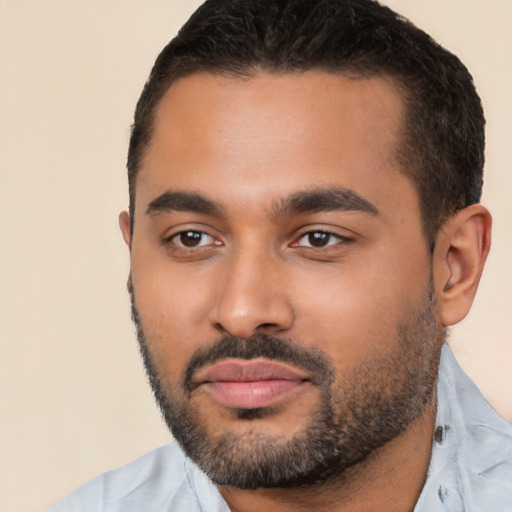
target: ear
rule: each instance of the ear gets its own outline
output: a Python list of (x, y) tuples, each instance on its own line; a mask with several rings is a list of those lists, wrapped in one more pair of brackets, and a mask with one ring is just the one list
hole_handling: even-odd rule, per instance
[[(119, 224), (122, 234), (124, 240), (131, 252), (131, 227), (130, 216), (128, 211), (122, 211), (119, 216)], [(133, 293), (133, 288), (131, 270), (127, 282), (127, 288), (130, 295), (134, 294)]]
[(131, 229), (130, 216), (128, 211), (122, 211), (119, 216), (119, 224), (122, 234), (124, 240), (129, 249), (131, 247)]
[(444, 326), (454, 325), (462, 320), (469, 312), (475, 296), (483, 269), (490, 247), (491, 226), (492, 222), (490, 214), (486, 208), (479, 204), (475, 204), (459, 211), (443, 226), (438, 235), (434, 252), (433, 265), (433, 272), (441, 321)]

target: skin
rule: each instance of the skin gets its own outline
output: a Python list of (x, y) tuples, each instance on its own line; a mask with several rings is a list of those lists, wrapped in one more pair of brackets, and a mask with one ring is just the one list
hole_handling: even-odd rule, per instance
[[(153, 137), (137, 177), (134, 231), (131, 235), (128, 212), (121, 213), (120, 226), (131, 253), (131, 277), (136, 296), (136, 303), (151, 352), (166, 383), (175, 387), (193, 351), (228, 333), (245, 339), (258, 331), (297, 340), (328, 355), (340, 377), (373, 355), (391, 350), (396, 340), (396, 325), (419, 303), (432, 276), (437, 297), (439, 321), (447, 327), (468, 314), (489, 247), (490, 215), (477, 204), (459, 212), (442, 228), (431, 256), (421, 226), (418, 195), (409, 179), (399, 172), (394, 157), (404, 116), (403, 104), (390, 78), (356, 80), (314, 70), (301, 74), (260, 74), (246, 80), (199, 73), (174, 82), (158, 108)], [(436, 407), (431, 403), (406, 431), (361, 464), (347, 471), (342, 480), (323, 489), (247, 491), (223, 486), (220, 490), (232, 511), (342, 510), (351, 512), (372, 510), (411, 511), (422, 488), (428, 465)], [(301, 431), (318, 398), (315, 386), (308, 386), (282, 401), (279, 413), (255, 422), (240, 421), (203, 391), (194, 394), (193, 401), (212, 431), (246, 432), (255, 428), (263, 435), (289, 435)], [(349, 189), (374, 207), (372, 212), (355, 208), (299, 212), (275, 208), (293, 195), (314, 189)], [(182, 211), (166, 208), (148, 212), (149, 205), (168, 191), (193, 192), (220, 206), (218, 212)], [(203, 233), (198, 247), (183, 247), (179, 233), (187, 229)], [(308, 232), (332, 232), (325, 247), (311, 247)]]

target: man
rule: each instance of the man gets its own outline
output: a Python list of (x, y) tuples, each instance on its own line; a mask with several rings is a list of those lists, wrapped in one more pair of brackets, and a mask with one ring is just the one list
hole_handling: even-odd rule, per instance
[(479, 202), (482, 184), (484, 117), (471, 77), (460, 61), (411, 24), (388, 9), (370, 0), (211, 0), (203, 5), (159, 56), (137, 106), (128, 157), (130, 209), (120, 215), (121, 230), (132, 255), (129, 288), (144, 363), (158, 403), (176, 441), (87, 484), (51, 510), (182, 511), (503, 511), (512, 510), (512, 427), (491, 409), (444, 345), (446, 328), (465, 317), (471, 306), (490, 245), (490, 215)]

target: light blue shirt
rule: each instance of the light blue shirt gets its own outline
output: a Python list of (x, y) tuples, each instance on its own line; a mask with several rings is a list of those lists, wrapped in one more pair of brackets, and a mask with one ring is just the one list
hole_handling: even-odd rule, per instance
[[(414, 512), (512, 512), (512, 425), (499, 416), (487, 403), (475, 385), (459, 366), (449, 348), (445, 345), (442, 352), (438, 384), (438, 397), (436, 426), (431, 459), (426, 481)], [(175, 442), (152, 451), (125, 466), (103, 474), (75, 491), (63, 501), (46, 511), (48, 512), (230, 512), (217, 489), (197, 466), (187, 458)]]

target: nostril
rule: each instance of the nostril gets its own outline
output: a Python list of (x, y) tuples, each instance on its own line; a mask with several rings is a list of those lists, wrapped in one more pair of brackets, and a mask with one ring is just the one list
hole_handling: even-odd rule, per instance
[(225, 335), (230, 334), (228, 330), (220, 323), (216, 322), (218, 323), (215, 323), (214, 328), (222, 334)]
[(287, 331), (293, 325), (294, 319), (294, 314), (288, 299), (275, 292), (267, 290), (263, 294), (255, 286), (247, 289), (231, 285), (218, 298), (210, 311), (208, 320), (215, 329), (222, 334), (226, 333), (241, 338), (249, 337), (258, 331), (267, 333)]
[(276, 326), (276, 324), (272, 323), (263, 323), (259, 325), (258, 328), (262, 329), (275, 328)]

